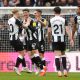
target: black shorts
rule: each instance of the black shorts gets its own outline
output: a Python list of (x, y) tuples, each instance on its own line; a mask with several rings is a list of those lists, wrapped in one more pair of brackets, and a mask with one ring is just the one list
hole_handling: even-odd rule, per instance
[(10, 43), (15, 50), (16, 51), (20, 51), (24, 50), (24, 48), (23, 43), (19, 40), (14, 40), (10, 41)]
[(30, 51), (38, 49), (38, 41), (36, 40), (29, 40), (27, 43), (27, 50)]
[(53, 51), (58, 50), (63, 52), (64, 50), (65, 52), (66, 46), (65, 42), (54, 42), (52, 43), (53, 49)]
[(25, 39), (25, 43), (24, 48), (26, 50), (28, 50), (28, 41), (29, 40)]
[(43, 39), (42, 42), (41, 40), (38, 44), (38, 47), (39, 53), (43, 53), (44, 55), (45, 49), (45, 43)]
[(28, 46), (26, 45), (24, 45), (24, 49), (27, 50), (28, 50)]

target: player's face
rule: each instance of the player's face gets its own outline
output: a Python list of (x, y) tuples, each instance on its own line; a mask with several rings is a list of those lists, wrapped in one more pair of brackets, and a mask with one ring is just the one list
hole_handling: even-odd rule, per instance
[(36, 12), (35, 10), (34, 15), (36, 18), (41, 16), (41, 13), (37, 11)]
[(29, 16), (29, 12), (25, 11), (23, 13), (24, 18), (28, 18)]
[(77, 11), (77, 15), (78, 13), (80, 16), (80, 7), (78, 7)]

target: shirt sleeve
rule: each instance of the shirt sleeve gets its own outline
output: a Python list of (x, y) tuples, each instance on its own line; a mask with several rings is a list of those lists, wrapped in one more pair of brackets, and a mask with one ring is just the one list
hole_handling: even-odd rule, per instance
[(27, 27), (33, 32), (35, 32), (37, 30), (36, 27), (33, 26), (34, 21), (32, 20), (31, 19), (30, 25)]
[(51, 23), (49, 19), (48, 27), (51, 27)]
[(17, 18), (15, 24), (19, 26), (22, 26), (22, 22), (19, 20)]
[(47, 23), (47, 20), (46, 19), (42, 19), (42, 20), (46, 26)]
[(75, 24), (77, 24), (77, 15), (74, 19)]

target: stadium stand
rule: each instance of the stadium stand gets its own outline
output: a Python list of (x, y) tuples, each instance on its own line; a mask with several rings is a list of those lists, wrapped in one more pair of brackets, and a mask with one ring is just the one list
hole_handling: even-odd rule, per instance
[[(26, 4), (24, 5), (23, 6), (26, 6), (24, 7), (29, 6), (75, 6), (80, 5), (80, 0), (0, 0), (0, 6), (3, 7), (14, 6), (12, 7), (17, 6), (22, 6), (22, 5), (23, 4)], [(22, 4), (18, 5), (19, 3), (16, 2), (19, 1), (22, 3)]]

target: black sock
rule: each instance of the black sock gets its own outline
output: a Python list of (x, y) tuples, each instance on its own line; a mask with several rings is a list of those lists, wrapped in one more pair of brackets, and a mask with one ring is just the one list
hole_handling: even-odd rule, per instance
[(18, 57), (16, 61), (16, 63), (15, 67), (19, 67), (19, 66), (22, 61), (22, 59)]
[(25, 67), (26, 67), (26, 62), (24, 57), (22, 60), (22, 66)]
[(36, 63), (35, 61), (35, 63), (37, 66), (38, 67), (42, 70), (43, 68), (43, 66), (41, 62), (41, 58), (38, 56), (36, 57), (35, 58)]
[(55, 62), (57, 70), (59, 71), (60, 69), (60, 59), (59, 58), (55, 58)]
[(62, 64), (64, 69), (66, 70), (67, 69), (66, 66), (66, 57), (62, 57)]
[(35, 59), (35, 57), (31, 58), (32, 65), (36, 62)]
[(44, 60), (40, 61), (42, 62), (43, 66), (46, 66), (46, 61)]

